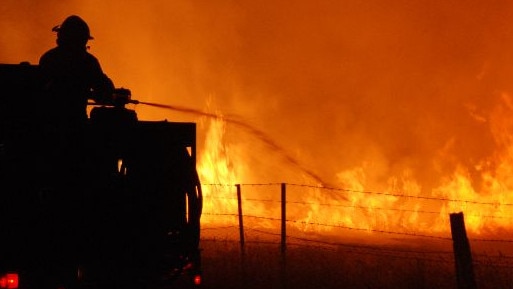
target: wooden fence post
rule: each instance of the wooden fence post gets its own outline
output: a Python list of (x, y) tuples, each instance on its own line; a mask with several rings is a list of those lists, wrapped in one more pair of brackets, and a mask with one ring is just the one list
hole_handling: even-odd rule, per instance
[(452, 232), (453, 245), (458, 289), (477, 289), (476, 285), (474, 275), (470, 246), (467, 238), (463, 213), (454, 213), (450, 214), (451, 234)]
[(287, 285), (287, 269), (286, 246), (286, 184), (282, 182), (281, 187), (281, 288), (286, 289)]
[(236, 184), (237, 193), (238, 213), (239, 230), (240, 242), (240, 253), (241, 271), (240, 278), (241, 286), (245, 286), (247, 279), (246, 271), (245, 252), (245, 244), (244, 227), (243, 222), (242, 201), (241, 184)]
[(282, 182), (281, 187), (281, 249), (282, 255), (285, 255), (286, 251), (286, 184)]
[(238, 209), (238, 214), (239, 230), (240, 240), (241, 254), (244, 255), (245, 251), (245, 246), (244, 229), (243, 222), (242, 203), (241, 190), (241, 186), (240, 184), (236, 184), (237, 193)]

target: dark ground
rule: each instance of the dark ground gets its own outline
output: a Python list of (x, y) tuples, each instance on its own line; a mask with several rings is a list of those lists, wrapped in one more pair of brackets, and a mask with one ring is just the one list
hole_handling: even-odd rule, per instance
[[(270, 242), (247, 242), (244, 257), (241, 256), (240, 245), (235, 241), (215, 239), (204, 239), (201, 243), (202, 250), (204, 288), (243, 288), (247, 289), (268, 288), (292, 288), (296, 289), (319, 288), (349, 288), (353, 289), (386, 288), (400, 289), (405, 288), (457, 288), (452, 251), (437, 251), (406, 248), (350, 244), (329, 246), (304, 244), (288, 245), (286, 253), (286, 266), (282, 266), (283, 262), (279, 244)], [(474, 257), (474, 269), (478, 288), (513, 288), (513, 260), (509, 257), (494, 257), (480, 254)]]

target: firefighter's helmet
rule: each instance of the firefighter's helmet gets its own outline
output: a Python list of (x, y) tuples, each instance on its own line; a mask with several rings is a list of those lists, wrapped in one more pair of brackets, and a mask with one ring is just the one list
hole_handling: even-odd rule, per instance
[(93, 37), (91, 37), (89, 28), (87, 24), (83, 19), (75, 15), (67, 17), (61, 25), (56, 26), (51, 30), (57, 32), (57, 40), (59, 44), (64, 43), (70, 44), (85, 45), (87, 41), (93, 39)]

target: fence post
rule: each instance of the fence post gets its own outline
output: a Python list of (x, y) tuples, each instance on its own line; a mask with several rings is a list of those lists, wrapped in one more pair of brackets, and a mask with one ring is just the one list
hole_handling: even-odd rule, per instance
[(244, 229), (243, 222), (242, 203), (241, 190), (241, 186), (240, 184), (236, 184), (237, 193), (238, 209), (238, 214), (239, 230), (240, 238), (241, 254), (244, 255), (245, 249), (244, 250), (245, 246)]
[(240, 238), (240, 246), (241, 252), (240, 250), (241, 258), (240, 256), (241, 267), (241, 271), (240, 278), (241, 286), (245, 286), (247, 278), (246, 273), (245, 250), (245, 245), (244, 228), (243, 224), (242, 201), (241, 186), (240, 184), (236, 184), (237, 193), (238, 211), (239, 230)]
[(451, 234), (452, 232), (453, 245), (458, 289), (477, 289), (474, 276), (471, 251), (466, 232), (463, 213), (459, 213), (454, 213), (450, 214)]
[(286, 184), (282, 182), (281, 187), (281, 249), (282, 255), (285, 255), (286, 251)]
[(281, 187), (281, 288), (286, 289), (287, 285), (287, 274), (286, 241), (286, 184), (282, 182)]

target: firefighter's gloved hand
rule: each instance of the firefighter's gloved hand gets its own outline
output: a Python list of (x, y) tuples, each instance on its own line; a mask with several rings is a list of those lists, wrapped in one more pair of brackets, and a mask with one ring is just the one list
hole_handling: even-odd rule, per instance
[(116, 88), (112, 96), (113, 98), (113, 102), (114, 106), (124, 106), (124, 105), (129, 103), (131, 99), (131, 92), (129, 89), (121, 88)]

